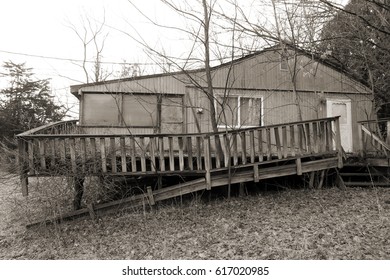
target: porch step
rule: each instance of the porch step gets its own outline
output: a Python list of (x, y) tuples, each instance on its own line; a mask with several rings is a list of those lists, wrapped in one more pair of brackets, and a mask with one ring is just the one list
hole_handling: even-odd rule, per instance
[(381, 173), (372, 172), (368, 173), (354, 172), (347, 173), (343, 172), (340, 172), (341, 177), (342, 176), (349, 177), (368, 177), (370, 176), (375, 177), (382, 176), (385, 174)]
[(355, 187), (370, 187), (374, 186), (381, 187), (390, 187), (390, 180), (389, 173), (387, 169), (376, 168), (372, 167), (365, 165), (367, 166), (350, 166), (344, 167), (340, 174), (346, 186)]
[(382, 187), (390, 186), (390, 182), (345, 182), (343, 183), (347, 186), (356, 186), (354, 187), (363, 186), (384, 186)]

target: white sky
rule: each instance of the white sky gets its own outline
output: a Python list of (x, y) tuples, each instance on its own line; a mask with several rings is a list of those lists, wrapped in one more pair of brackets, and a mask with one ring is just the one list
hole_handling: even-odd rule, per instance
[[(76, 102), (69, 93), (69, 85), (84, 83), (86, 79), (81, 68), (71, 61), (43, 58), (48, 57), (79, 60), (83, 60), (83, 50), (82, 43), (73, 30), (68, 27), (70, 22), (82, 31), (81, 17), (86, 16), (93, 22), (102, 20), (105, 13), (105, 20), (106, 24), (135, 35), (134, 30), (129, 24), (141, 31), (149, 42), (155, 44), (158, 36), (151, 30), (152, 26), (125, 0), (63, 0), (59, 1), (49, 0), (17, 0), (3, 1), (0, 5), (0, 64), (10, 60), (16, 63), (25, 62), (27, 67), (32, 67), (38, 78), (51, 78), (52, 91), (63, 99), (66, 95), (72, 103)], [(103, 33), (108, 34), (103, 52), (103, 61), (110, 62), (135, 62), (139, 63), (148, 62), (141, 47), (128, 36), (106, 26)], [(167, 12), (158, 0), (132, 0), (132, 2), (154, 18)], [(110, 72), (113, 66), (117, 70), (121, 67), (113, 64), (104, 64)], [(87, 59), (92, 61), (94, 54), (91, 50)], [(173, 18), (169, 16), (164, 21), (168, 22)], [(166, 34), (159, 34), (159, 37), (166, 37)], [(26, 54), (26, 55), (12, 54), (8, 52)], [(36, 57), (28, 55), (43, 56)], [(166, 48), (170, 48), (169, 43)]]
[[(69, 26), (69, 21), (81, 31), (84, 25), (80, 22), (82, 17), (91, 19), (91, 23), (102, 21), (104, 13), (106, 26), (103, 32), (108, 35), (103, 52), (103, 62), (121, 62), (148, 63), (152, 62), (145, 54), (142, 47), (129, 36), (117, 31), (116, 29), (127, 32), (136, 37), (139, 32), (149, 45), (177, 56), (191, 49), (191, 45), (186, 44), (186, 35), (167, 29), (157, 29), (146, 19), (126, 0), (3, 0), (0, 4), (0, 64), (10, 60), (16, 63), (26, 62), (26, 66), (33, 68), (38, 78), (50, 78), (53, 92), (62, 101), (66, 100), (72, 104), (77, 104), (77, 100), (69, 93), (70, 85), (85, 83), (86, 79), (80, 66), (66, 59), (77, 60), (83, 60), (83, 49), (81, 41)], [(152, 19), (166, 25), (176, 26), (186, 29), (189, 25), (180, 16), (173, 12), (159, 0), (130, 0), (134, 5), (138, 7)], [(239, 5), (245, 5), (251, 15), (258, 19), (268, 20), (263, 7), (253, 7), (255, 1), (242, 0)], [(121, 66), (117, 64), (103, 64), (107, 71), (118, 71)], [(93, 61), (94, 52), (89, 49), (87, 60)], [(52, 59), (43, 57), (61, 58), (66, 60)], [(221, 9), (228, 9), (224, 4)], [(158, 67), (148, 72), (155, 71)], [(17, 53), (26, 55), (10, 54)], [(91, 68), (92, 64), (87, 65)]]

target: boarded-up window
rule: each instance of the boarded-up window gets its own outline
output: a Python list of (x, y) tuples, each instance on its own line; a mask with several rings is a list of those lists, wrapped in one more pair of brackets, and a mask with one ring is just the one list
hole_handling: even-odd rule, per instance
[(85, 93), (83, 96), (83, 120), (85, 125), (119, 125), (119, 109), (121, 105), (121, 100), (119, 95), (113, 94), (91, 94)]
[(152, 127), (157, 126), (157, 99), (156, 95), (123, 95), (123, 120), (125, 126)]
[(161, 103), (161, 133), (183, 133), (183, 98), (175, 96), (162, 96)]

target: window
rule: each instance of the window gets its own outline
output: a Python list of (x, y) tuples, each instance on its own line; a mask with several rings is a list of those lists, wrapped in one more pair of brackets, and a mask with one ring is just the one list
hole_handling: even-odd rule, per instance
[(182, 132), (184, 116), (183, 101), (183, 97), (180, 95), (167, 94), (165, 95), (138, 93), (129, 94), (125, 93), (113, 93), (109, 94), (95, 93), (84, 93), (82, 118), (83, 125), (132, 127), (149, 128), (155, 128), (159, 127), (163, 131), (167, 133), (174, 132)]
[(119, 117), (119, 109), (121, 106), (121, 96), (116, 94), (84, 94), (83, 107), (83, 117), (84, 115), (83, 123), (90, 125), (105, 125), (109, 126), (118, 125)]
[(288, 56), (284, 54), (281, 54), (280, 57), (280, 70), (287, 71), (288, 71)]
[(136, 127), (152, 127), (156, 126), (157, 122), (157, 95), (139, 95), (134, 94), (130, 95), (123, 95), (123, 125), (127, 126)]
[(230, 97), (219, 97), (216, 107), (217, 111), (217, 117), (218, 125), (222, 127), (238, 128), (243, 127), (258, 126), (262, 125), (262, 120), (261, 116), (262, 112), (262, 101), (261, 97), (251, 98), (253, 97), (228, 96)]

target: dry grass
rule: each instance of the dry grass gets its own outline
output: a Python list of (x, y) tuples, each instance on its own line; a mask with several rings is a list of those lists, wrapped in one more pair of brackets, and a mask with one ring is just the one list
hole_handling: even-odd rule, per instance
[(71, 222), (45, 228), (26, 230), (22, 227), (27, 220), (21, 216), (29, 212), (23, 205), (29, 202), (20, 197), (15, 178), (9, 178), (4, 173), (1, 177), (1, 212), (0, 259), (390, 259), (390, 189), (369, 189), (355, 188), (344, 191), (334, 188), (319, 190), (287, 190), (276, 192), (262, 192), (256, 195), (241, 198), (221, 199), (206, 203), (195, 199), (190, 200), (184, 205), (160, 205), (155, 212), (132, 211), (103, 217), (95, 222), (89, 219)]

